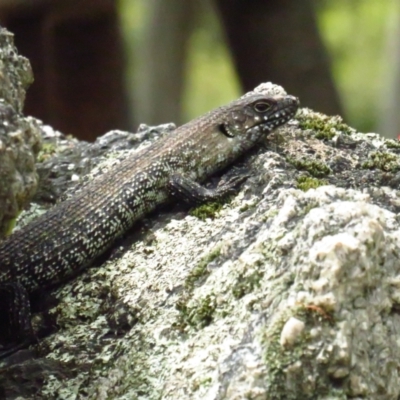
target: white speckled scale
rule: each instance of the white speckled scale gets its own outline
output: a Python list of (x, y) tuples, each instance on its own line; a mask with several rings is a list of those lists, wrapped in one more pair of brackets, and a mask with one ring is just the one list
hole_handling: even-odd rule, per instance
[(18, 287), (23, 287), (27, 294), (61, 283), (86, 266), (109, 247), (115, 239), (130, 228), (132, 224), (170, 197), (168, 187), (172, 177), (182, 177), (182, 182), (200, 182), (217, 171), (225, 167), (250, 148), (261, 138), (293, 117), (299, 105), (298, 99), (291, 96), (270, 96), (260, 93), (253, 93), (212, 111), (182, 126), (144, 150), (125, 160), (108, 172), (93, 181), (75, 196), (61, 203), (0, 243), (0, 287), (16, 283)]

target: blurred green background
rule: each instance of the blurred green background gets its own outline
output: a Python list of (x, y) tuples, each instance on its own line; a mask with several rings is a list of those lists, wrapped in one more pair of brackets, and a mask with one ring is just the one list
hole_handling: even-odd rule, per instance
[[(364, 132), (375, 131), (384, 125), (380, 118), (384, 114), (385, 98), (391, 84), (390, 75), (394, 73), (395, 68), (388, 63), (395, 61), (388, 58), (389, 47), (394, 35), (398, 35), (398, 29), (400, 10), (400, 2), (396, 0), (316, 0), (315, 7), (319, 31), (330, 57), (332, 74), (343, 106), (344, 116), (349, 124)], [(210, 109), (233, 99), (241, 94), (240, 84), (218, 19), (208, 3), (208, 7), (203, 7), (190, 40), (189, 59), (185, 73), (184, 95), (182, 120), (188, 120)], [(128, 81), (131, 88), (131, 94), (135, 92), (135, 69), (140, 58), (139, 46), (146, 19), (146, 0), (120, 0), (120, 13), (124, 37), (129, 56)]]
[[(350, 124), (365, 132), (372, 131), (380, 131), (385, 127), (384, 118), (389, 118), (390, 91), (398, 73), (398, 56), (400, 49), (399, 25), (400, 21), (400, 2), (396, 0), (344, 0), (328, 1), (321, 1), (317, 9), (318, 23), (321, 34), (331, 57), (331, 66), (335, 82), (343, 105), (346, 118)], [(392, 111), (398, 113), (397, 104)], [(400, 87), (397, 83), (396, 91), (400, 92)], [(393, 135), (395, 131), (386, 133)]]
[(155, 124), (168, 122), (183, 123), (215, 107), (228, 102), (263, 82), (270, 81), (282, 85), (288, 93), (298, 96), (302, 105), (330, 115), (341, 114), (350, 125), (363, 132), (374, 131), (388, 137), (396, 138), (400, 132), (400, 10), (400, 0), (134, 0), (17, 0), (0, 0), (0, 23), (15, 34), (15, 42), (19, 52), (30, 59), (36, 79), (27, 96), (25, 111), (62, 131), (89, 141), (111, 129), (135, 130), (140, 123)]

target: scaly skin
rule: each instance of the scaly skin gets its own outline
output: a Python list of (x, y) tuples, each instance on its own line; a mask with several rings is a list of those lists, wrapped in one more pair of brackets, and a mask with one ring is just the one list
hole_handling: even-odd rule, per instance
[[(225, 167), (256, 144), (260, 139), (293, 117), (299, 105), (298, 99), (291, 96), (270, 97), (260, 94), (252, 94), (210, 112), (178, 128), (149, 147), (126, 159), (111, 170), (93, 181), (73, 197), (61, 203), (0, 243), (0, 296), (4, 292), (9, 303), (19, 296), (18, 306), (21, 310), (8, 311), (13, 329), (21, 333), (16, 336), (23, 336), (32, 330), (26, 317), (29, 313), (29, 303), (27, 299), (30, 294), (62, 283), (88, 265), (139, 219), (170, 198), (171, 188), (177, 192), (184, 192), (183, 188), (193, 192), (191, 197), (201, 197), (198, 183)], [(220, 196), (231, 189), (235, 182), (216, 191), (215, 196)], [(6, 309), (8, 305), (0, 304), (0, 313)], [(207, 198), (213, 197), (207, 190)]]

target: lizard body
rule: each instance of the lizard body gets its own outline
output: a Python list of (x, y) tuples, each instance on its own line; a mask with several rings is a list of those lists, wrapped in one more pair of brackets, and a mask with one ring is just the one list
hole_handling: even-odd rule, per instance
[(31, 332), (29, 308), (29, 296), (34, 293), (62, 283), (87, 266), (138, 220), (171, 197), (171, 191), (197, 200), (218, 197), (231, 190), (238, 182), (232, 182), (218, 188), (215, 192), (202, 188), (198, 183), (225, 167), (252, 147), (264, 136), (293, 117), (299, 105), (298, 99), (292, 96), (268, 96), (261, 94), (252, 94), (210, 112), (178, 128), (153, 144), (121, 162), (103, 175), (95, 179), (73, 197), (57, 205), (31, 223), (17, 231), (0, 243), (0, 304), (0, 313), (4, 313), (11, 301), (18, 310), (7, 311), (11, 320), (11, 329), (19, 337), (27, 336)]

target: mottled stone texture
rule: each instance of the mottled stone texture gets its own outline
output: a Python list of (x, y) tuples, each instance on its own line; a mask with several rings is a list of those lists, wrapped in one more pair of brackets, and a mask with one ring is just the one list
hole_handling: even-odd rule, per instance
[(13, 35), (5, 29), (0, 28), (0, 237), (4, 236), (11, 226), (13, 220), (21, 209), (29, 202), (37, 187), (37, 177), (34, 159), (40, 148), (40, 131), (38, 123), (34, 119), (23, 117), (22, 112), (26, 89), (33, 80), (32, 72), (28, 60), (18, 55), (13, 43)]
[[(0, 371), (0, 393), (5, 398), (17, 397), (48, 399), (241, 399), (288, 400), (397, 399), (400, 395), (400, 345), (398, 340), (400, 292), (399, 144), (372, 134), (361, 134), (345, 125), (338, 117), (330, 118), (303, 108), (294, 122), (279, 130), (237, 166), (248, 169), (251, 176), (240, 192), (216, 210), (209, 205), (200, 212), (179, 207), (164, 209), (148, 219), (116, 246), (109, 260), (101, 260), (99, 264), (54, 293), (60, 302), (36, 317), (52, 318), (53, 334), (40, 339), (40, 345), (16, 354), (6, 362), (9, 366)], [(133, 151), (115, 146), (105, 163), (112, 164)], [(106, 167), (99, 165), (93, 175)], [(148, 135), (142, 139), (155, 140)]]

